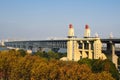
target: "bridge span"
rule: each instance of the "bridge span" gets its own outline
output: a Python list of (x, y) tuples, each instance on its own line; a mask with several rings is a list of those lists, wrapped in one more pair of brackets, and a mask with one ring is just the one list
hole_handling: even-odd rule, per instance
[(67, 48), (66, 43), (67, 45), (67, 40), (32, 40), (28, 41), (17, 41), (5, 42), (5, 46), (10, 47), (20, 48), (27, 49), (32, 49), (34, 47), (49, 48)]
[[(37, 52), (37, 50), (40, 50), (43, 48), (49, 48), (56, 52), (60, 49), (58, 48), (63, 48), (67, 49), (67, 41), (70, 39), (65, 38), (67, 39), (62, 39), (56, 40), (58, 39), (54, 40), (55, 39), (49, 40), (35, 40), (21, 41), (14, 41), (6, 42), (4, 43), (6, 47), (11, 48), (21, 49), (28, 50), (32, 50), (33, 52)], [(103, 44), (102, 48), (103, 52), (107, 52), (108, 50), (108, 46), (110, 49), (110, 44), (114, 43), (115, 44), (120, 44), (120, 39), (101, 39), (102, 44)], [(120, 56), (120, 47), (119, 46), (115, 46), (115, 50), (117, 55)], [(78, 38), (74, 40), (81, 41), (86, 41), (86, 39), (82, 38)], [(34, 50), (35, 48), (36, 50)]]
[(38, 40), (34, 41), (36, 40), (30, 41), (17, 41), (5, 42), (5, 46), (11, 48), (19, 49), (30, 50), (34, 52), (35, 51), (41, 50), (41, 52), (43, 48), (50, 48), (54, 51), (56, 52), (60, 49), (58, 48), (66, 48), (67, 50), (67, 55), (66, 60), (72, 61), (70, 60), (77, 61), (83, 58), (96, 59), (104, 59), (108, 58), (109, 59), (114, 63), (116, 64), (116, 68), (117, 66), (117, 61), (118, 57), (117, 56), (119, 54), (118, 52), (116, 56), (116, 51), (115, 46), (116, 44), (120, 44), (120, 39), (113, 39), (115, 38), (107, 39), (100, 39), (97, 34), (95, 37), (90, 37), (90, 29), (88, 25), (85, 26), (85, 31), (84, 38), (78, 38), (75, 36), (74, 35), (74, 29), (71, 23), (69, 26), (68, 37), (64, 39), (56, 40)]

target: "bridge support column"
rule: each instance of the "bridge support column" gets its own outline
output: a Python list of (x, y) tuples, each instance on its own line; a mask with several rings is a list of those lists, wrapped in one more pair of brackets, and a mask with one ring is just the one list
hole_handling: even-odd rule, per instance
[(92, 43), (88, 42), (89, 47), (88, 56), (89, 59), (92, 59), (92, 55), (91, 44)]
[(82, 58), (87, 58), (88, 56), (85, 51), (85, 44), (86, 43), (82, 42)]
[(80, 60), (80, 55), (78, 42), (76, 41), (74, 41), (74, 61), (76, 61)]
[(38, 51), (38, 48), (37, 47), (33, 47), (32, 50), (33, 54), (34, 53)]
[(102, 43), (100, 39), (101, 38), (97, 38), (95, 42), (94, 40), (94, 59), (104, 59), (102, 60), (106, 59), (105, 53), (104, 55), (102, 52)]
[(108, 44), (107, 42), (107, 55), (108, 59), (110, 59), (115, 65), (117, 69), (118, 63), (118, 57), (115, 53), (115, 42), (114, 44), (111, 40)]
[(109, 43), (111, 42), (107, 43), (106, 55), (108, 59), (112, 61), (112, 57), (111, 52), (112, 54), (112, 48), (111, 43), (113, 42)]
[(73, 60), (73, 40), (69, 40), (67, 43), (67, 56), (68, 60)]
[(115, 65), (117, 69), (118, 65), (117, 61), (118, 63), (118, 57), (115, 53), (115, 44), (113, 43), (111, 44), (112, 52), (112, 61)]

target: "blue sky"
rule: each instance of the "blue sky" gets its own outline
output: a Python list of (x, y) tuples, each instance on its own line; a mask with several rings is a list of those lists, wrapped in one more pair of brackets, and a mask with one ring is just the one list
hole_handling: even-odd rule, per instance
[(66, 37), (68, 32), (68, 26), (71, 22), (72, 23), (75, 29), (75, 35), (79, 37), (83, 37), (84, 29), (85, 24), (88, 24), (90, 27), (92, 32), (91, 33), (91, 34), (93, 37), (96, 32), (102, 37), (109, 37), (109, 35), (112, 31), (114, 37), (119, 37), (120, 39), (120, 0), (0, 0), (0, 39), (46, 39), (50, 37)]

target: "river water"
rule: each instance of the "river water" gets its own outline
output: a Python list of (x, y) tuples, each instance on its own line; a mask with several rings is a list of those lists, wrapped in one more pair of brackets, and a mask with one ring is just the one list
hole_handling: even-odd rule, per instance
[(9, 50), (9, 49), (5, 47), (1, 47), (0, 45), (0, 51), (5, 50)]

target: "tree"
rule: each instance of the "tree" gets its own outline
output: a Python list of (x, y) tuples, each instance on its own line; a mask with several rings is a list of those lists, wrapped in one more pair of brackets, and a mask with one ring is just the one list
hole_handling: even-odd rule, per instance
[(92, 73), (88, 78), (88, 80), (115, 80), (111, 75), (110, 73), (104, 71), (100, 73)]
[(113, 77), (117, 80), (119, 80), (119, 75), (118, 71), (115, 66), (112, 62), (113, 61), (108, 60), (110, 59), (103, 60), (99, 60), (101, 59), (94, 61), (92, 68), (92, 71), (97, 73), (101, 72), (106, 71), (112, 74), (112, 78)]
[(21, 54), (20, 55), (24, 57), (26, 54), (27, 56), (27, 52), (25, 50), (21, 49), (17, 51)]
[(11, 73), (10, 76), (10, 80), (30, 80), (31, 78), (31, 71), (33, 64), (37, 58), (36, 56), (27, 55), (24, 57), (20, 57), (20, 55), (16, 62), (12, 67)]
[(15, 50), (11, 50), (9, 51), (4, 51), (0, 52), (0, 74), (1, 74), (0, 78), (6, 80), (8, 80), (11, 73), (12, 67), (12, 66), (14, 63), (15, 61), (16, 63), (16, 59), (17, 59)]
[(83, 59), (78, 61), (78, 62), (81, 66), (81, 64), (86, 64), (91, 68), (92, 68), (93, 60), (87, 58), (83, 58)]
[(48, 60), (53, 59), (57, 59), (57, 60), (67, 55), (65, 54), (67, 53), (56, 53), (52, 51), (46, 52), (39, 52), (41, 51), (35, 53), (32, 55), (37, 55), (44, 58), (47, 58)]
[(92, 67), (92, 71), (96, 73), (102, 72), (103, 68), (103, 61), (100, 59), (96, 60), (94, 60)]
[[(0, 79), (7, 80), (114, 80), (111, 75), (110, 73), (116, 73), (109, 70), (114, 67), (114, 64), (111, 68), (111, 66), (110, 62), (107, 60), (104, 61), (100, 60), (91, 60), (83, 59), (83, 62), (79, 62), (67, 61), (61, 61), (54, 59), (54, 58), (47, 60), (49, 59), (44, 58), (34, 55), (29, 55), (21, 56), (19, 51), (13, 50), (9, 50), (11, 51), (6, 51), (0, 52)], [(92, 69), (94, 70), (92, 64), (94, 67), (98, 67), (94, 65), (102, 66), (102, 70), (101, 68), (97, 68), (95, 69), (96, 71), (92, 71)], [(86, 62), (87, 62), (87, 64), (83, 64)], [(90, 64), (92, 67), (91, 69), (90, 65), (89, 67)], [(107, 65), (110, 65), (110, 66), (107, 67)], [(116, 80), (119, 78), (115, 78)], [(53, 55), (51, 56), (53, 57)], [(114, 77), (116, 77), (115, 75)], [(113, 70), (114, 72), (114, 69)]]
[(113, 77), (117, 80), (119, 80), (119, 74), (115, 66), (112, 62), (113, 61), (108, 60), (110, 59), (103, 60), (99, 59), (91, 60), (86, 58), (81, 60), (80, 60), (77, 62), (81, 65), (82, 64), (87, 64), (91, 69), (93, 73), (102, 73), (103, 71), (111, 73), (112, 77)]
[(32, 79), (37, 80), (47, 80), (48, 78), (47, 79), (48, 75), (48, 65), (46, 61), (41, 59), (36, 59), (34, 63), (33, 64), (31, 71), (31, 75)]

